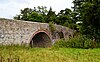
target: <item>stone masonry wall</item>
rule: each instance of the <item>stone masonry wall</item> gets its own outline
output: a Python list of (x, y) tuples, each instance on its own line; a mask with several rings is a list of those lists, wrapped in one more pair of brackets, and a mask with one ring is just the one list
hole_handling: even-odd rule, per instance
[(0, 44), (4, 45), (19, 44), (19, 45), (24, 44), (29, 44), (31, 40), (32, 36), (38, 32), (42, 32), (40, 31), (45, 32), (49, 35), (49, 36), (52, 41), (53, 44), (55, 41), (55, 40), (59, 39), (59, 34), (57, 33), (62, 32), (65, 39), (68, 39), (70, 35), (72, 36), (74, 32), (74, 31), (66, 27), (61, 26), (59, 25), (55, 25), (56, 28), (55, 33), (53, 36), (52, 33), (50, 30), (49, 24), (45, 23), (32, 22), (26, 21), (14, 20), (8, 19), (0, 18)]

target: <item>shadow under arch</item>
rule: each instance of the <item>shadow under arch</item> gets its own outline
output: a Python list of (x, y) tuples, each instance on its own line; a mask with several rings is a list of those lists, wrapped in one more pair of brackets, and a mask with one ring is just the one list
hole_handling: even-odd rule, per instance
[(59, 37), (60, 39), (64, 39), (64, 35), (63, 32), (58, 32)]
[(34, 34), (33, 35), (30, 42), (30, 46), (33, 47), (50, 47), (52, 44), (51, 39), (48, 33), (44, 31), (38, 31)]

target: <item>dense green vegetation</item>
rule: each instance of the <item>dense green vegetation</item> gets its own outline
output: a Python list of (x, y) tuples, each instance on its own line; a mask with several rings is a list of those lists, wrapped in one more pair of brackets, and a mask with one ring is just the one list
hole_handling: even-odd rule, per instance
[(57, 15), (55, 12), (55, 10), (54, 12), (50, 6), (49, 12), (45, 6), (37, 6), (39, 7), (34, 7), (34, 9), (28, 8), (23, 8), (25, 9), (21, 10), (21, 14), (15, 16), (14, 19), (23, 20), (37, 22), (41, 22), (45, 23), (54, 22), (55, 24), (59, 24), (65, 26), (67, 26), (74, 29), (75, 21), (72, 20), (71, 15), (72, 11), (70, 9), (66, 8), (65, 10), (61, 10)]
[(1, 59), (5, 61), (3, 62), (9, 62), (7, 61), (12, 62), (99, 62), (100, 60), (100, 49), (83, 49), (69, 48), (61, 48), (57, 49), (47, 48), (34, 48), (26, 47), (12, 46), (0, 46), (0, 61)]
[(71, 38), (66, 40), (62, 39), (57, 40), (55, 44), (54, 43), (53, 48), (58, 48), (56, 49), (63, 48), (78, 48), (87, 49), (92, 48), (90, 49), (96, 48), (100, 48), (100, 43), (98, 43), (88, 38), (86, 38), (86, 35), (77, 35), (79, 36), (71, 37)]
[(100, 40), (100, 0), (75, 0), (74, 3), (74, 7), (75, 5), (74, 9), (75, 13), (76, 11), (79, 17), (77, 19), (78, 21), (82, 21), (83, 22), (81, 27), (80, 30), (81, 33), (86, 35), (88, 37), (97, 42), (99, 42)]

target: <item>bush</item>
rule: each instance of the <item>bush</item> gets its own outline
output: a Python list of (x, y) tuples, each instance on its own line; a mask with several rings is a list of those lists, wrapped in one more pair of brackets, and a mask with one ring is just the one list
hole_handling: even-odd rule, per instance
[[(82, 48), (86, 49), (91, 48), (99, 47), (99, 46), (96, 42), (91, 40), (92, 39), (88, 39), (85, 35), (79, 35), (74, 37), (69, 39), (70, 40), (65, 40), (61, 39), (57, 41), (56, 42), (53, 47), (60, 48), (66, 47), (65, 48), (67, 47), (68, 48)], [(99, 44), (100, 44), (100, 43), (99, 42)]]
[(50, 24), (49, 25), (50, 29), (52, 32), (55, 31), (56, 28), (53, 21), (48, 23)]

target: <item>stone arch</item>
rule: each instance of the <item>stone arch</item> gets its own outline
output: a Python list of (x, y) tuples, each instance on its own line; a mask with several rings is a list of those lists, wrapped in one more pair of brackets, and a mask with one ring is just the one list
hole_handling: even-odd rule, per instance
[(45, 31), (36, 31), (38, 32), (34, 33), (30, 41), (30, 46), (33, 47), (50, 47), (52, 44), (50, 35)]
[(58, 32), (59, 37), (60, 39), (64, 39), (64, 35), (63, 32)]

